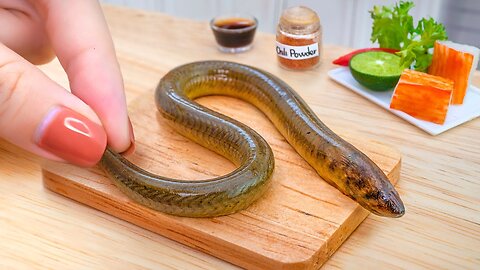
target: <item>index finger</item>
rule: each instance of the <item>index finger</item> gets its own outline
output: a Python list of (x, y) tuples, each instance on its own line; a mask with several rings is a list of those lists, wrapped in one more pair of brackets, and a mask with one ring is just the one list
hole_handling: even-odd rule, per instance
[(106, 130), (109, 146), (120, 153), (133, 146), (133, 133), (128, 116), (122, 76), (116, 57), (112, 39), (99, 3), (92, 0), (73, 1), (57, 0), (45, 0), (37, 2), (45, 20), (45, 27), (53, 48), (68, 76), (72, 93), (89, 105), (97, 114)]

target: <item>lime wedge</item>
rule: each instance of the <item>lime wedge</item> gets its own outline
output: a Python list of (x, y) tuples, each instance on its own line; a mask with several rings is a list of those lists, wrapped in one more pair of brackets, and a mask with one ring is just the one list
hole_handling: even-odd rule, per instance
[(404, 68), (400, 66), (400, 57), (394, 54), (388, 53), (386, 52), (372, 51), (358, 54), (351, 58), (349, 65), (352, 76), (362, 85), (374, 91), (384, 91), (393, 88), (397, 83)]

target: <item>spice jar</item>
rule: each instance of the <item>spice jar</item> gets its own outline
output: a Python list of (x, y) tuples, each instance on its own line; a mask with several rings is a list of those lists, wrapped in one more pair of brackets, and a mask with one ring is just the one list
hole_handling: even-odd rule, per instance
[(315, 11), (303, 6), (298, 6), (289, 8), (283, 11), (277, 28), (276, 45), (277, 58), (281, 66), (288, 69), (297, 70), (301, 70), (310, 69), (315, 67), (320, 63), (321, 43), (321, 27), (319, 18)]

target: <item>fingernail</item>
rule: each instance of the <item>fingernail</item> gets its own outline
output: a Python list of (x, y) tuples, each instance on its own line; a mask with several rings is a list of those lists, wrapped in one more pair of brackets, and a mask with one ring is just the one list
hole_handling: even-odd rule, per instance
[(84, 116), (64, 106), (57, 106), (49, 112), (37, 129), (34, 140), (37, 145), (43, 149), (71, 163), (82, 166), (93, 166), (100, 160), (105, 150), (107, 141), (106, 134), (102, 126), (95, 123)]
[(128, 117), (129, 128), (130, 138), (130, 145), (126, 150), (121, 153), (123, 155), (128, 155), (133, 154), (136, 148), (135, 143), (135, 138), (133, 130), (133, 127), (130, 118)]

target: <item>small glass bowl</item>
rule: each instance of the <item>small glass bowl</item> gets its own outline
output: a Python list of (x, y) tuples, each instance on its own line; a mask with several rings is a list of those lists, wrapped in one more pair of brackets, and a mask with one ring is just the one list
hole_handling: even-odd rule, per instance
[(239, 14), (233, 15), (224, 15), (213, 18), (210, 22), (210, 26), (214, 35), (220, 51), (228, 53), (238, 53), (247, 51), (252, 48), (252, 44), (257, 27), (258, 21), (254, 16)]

